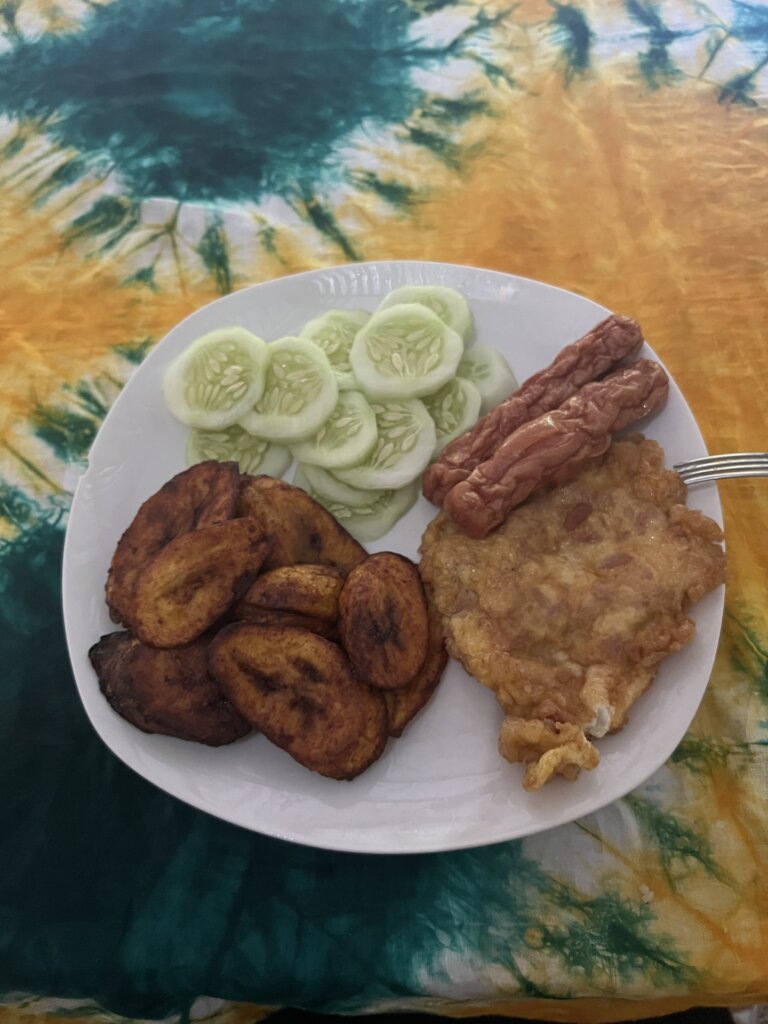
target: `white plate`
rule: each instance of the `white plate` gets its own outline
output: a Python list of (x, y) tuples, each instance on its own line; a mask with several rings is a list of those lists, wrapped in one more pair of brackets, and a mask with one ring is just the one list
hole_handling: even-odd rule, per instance
[[(575, 294), (527, 279), (458, 265), (395, 261), (365, 263), (309, 272), (250, 287), (212, 303), (177, 325), (144, 361), (110, 411), (93, 446), (88, 469), (77, 486), (66, 538), (63, 566), (63, 599), (67, 644), (80, 696), (94, 728), (112, 751), (139, 774), (167, 792), (211, 814), (253, 830), (289, 840), (342, 851), (388, 853), (437, 851), (489, 844), (559, 826), (602, 807), (640, 784), (668, 758), (688, 727), (703, 695), (715, 656), (723, 610), (723, 588), (705, 598), (693, 611), (698, 630), (692, 644), (665, 662), (654, 685), (635, 705), (627, 728), (599, 742), (601, 765), (572, 783), (557, 779), (533, 795), (521, 789), (522, 767), (504, 762), (496, 751), (501, 714), (492, 695), (452, 662), (433, 700), (369, 770), (352, 782), (336, 782), (307, 771), (259, 735), (219, 749), (144, 733), (122, 720), (102, 697), (86, 651), (103, 634), (113, 630), (104, 602), (104, 582), (117, 540), (142, 502), (184, 466), (185, 430), (166, 410), (161, 393), (161, 375), (170, 361), (196, 337), (218, 327), (241, 324), (268, 340), (293, 333), (327, 307), (373, 308), (393, 287), (415, 283), (443, 284), (459, 289), (469, 300), (476, 322), (476, 337), (504, 352), (520, 381), (550, 362), (560, 348), (583, 334), (608, 313), (603, 307)], [(680, 391), (673, 382), (668, 406), (645, 430), (664, 445), (669, 463), (706, 454), (704, 441)], [(373, 550), (396, 550), (416, 560), (421, 533), (436, 511), (423, 498)], [(689, 503), (721, 522), (721, 510), (715, 485), (692, 490)]]

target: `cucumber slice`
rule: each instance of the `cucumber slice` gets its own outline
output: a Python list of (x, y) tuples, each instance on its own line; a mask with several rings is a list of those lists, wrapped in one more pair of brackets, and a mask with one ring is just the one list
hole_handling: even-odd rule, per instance
[[(313, 485), (309, 478), (307, 471), (311, 469), (317, 471), (317, 467), (300, 466), (293, 479), (293, 484), (307, 492), (333, 515), (355, 539), (362, 543), (370, 543), (384, 536), (413, 505), (419, 496), (419, 485), (417, 480), (396, 490), (370, 490), (354, 492), (367, 499), (359, 502), (346, 503), (328, 495)], [(332, 488), (339, 482), (334, 480)]]
[(445, 445), (475, 424), (479, 416), (481, 405), (481, 396), (474, 384), (459, 377), (455, 377), (434, 394), (423, 399), (424, 404), (435, 423), (437, 440), (435, 454), (442, 450)]
[(364, 461), (353, 467), (335, 470), (335, 475), (343, 482), (360, 489), (396, 489), (404, 486), (416, 478), (429, 463), (436, 444), (436, 427), (423, 403), (415, 398), (402, 401), (371, 404), (376, 420), (378, 435), (375, 445)]
[(403, 286), (392, 291), (380, 304), (378, 309), (386, 309), (398, 304), (416, 303), (427, 307), (463, 338), (467, 340), (472, 328), (472, 315), (468, 304), (462, 293), (444, 286), (415, 285), (411, 286)]
[(232, 327), (213, 331), (195, 340), (166, 370), (163, 382), (164, 396), (169, 409), (174, 416), (186, 425), (202, 429), (223, 429), (236, 423), (261, 397), (264, 392), (267, 345), (244, 328)]
[(324, 495), (328, 499), (338, 503), (352, 506), (359, 505), (366, 505), (372, 501), (373, 497), (384, 493), (384, 489), (361, 489), (353, 487), (341, 481), (333, 473), (319, 467), (301, 462), (297, 467), (296, 476), (301, 475), (313, 490)]
[(303, 339), (287, 337), (267, 345), (268, 357), (264, 393), (253, 409), (240, 418), (239, 423), (247, 432), (264, 439), (286, 443), (305, 440), (316, 433), (334, 409), (338, 396), (336, 381), (325, 353), (315, 345)]
[(432, 393), (454, 376), (463, 352), (462, 338), (430, 310), (423, 306), (413, 303), (393, 306), (376, 312), (356, 336), (350, 351), (350, 361), (359, 386), (368, 397), (381, 400), (414, 398)]
[(308, 440), (291, 446), (292, 453), (299, 461), (328, 468), (348, 467), (363, 461), (375, 444), (377, 437), (376, 419), (372, 409), (363, 395), (356, 391), (344, 391), (339, 393), (337, 403), (332, 413), (318, 431)]
[(484, 414), (497, 405), (517, 389), (518, 384), (514, 375), (505, 358), (497, 351), (485, 345), (478, 344), (466, 352), (459, 363), (457, 375), (475, 385), (481, 395), (481, 413)]
[(191, 431), (186, 450), (186, 460), (188, 466), (211, 459), (219, 461), (237, 461), (241, 474), (264, 474), (280, 478), (288, 469), (292, 461), (292, 454), (288, 449), (251, 435), (235, 424), (221, 431)]
[(355, 379), (349, 359), (349, 351), (357, 333), (370, 318), (370, 313), (362, 310), (339, 310), (333, 309), (307, 323), (300, 332), (299, 336), (319, 346), (327, 355), (340, 390), (350, 390), (356, 387)]

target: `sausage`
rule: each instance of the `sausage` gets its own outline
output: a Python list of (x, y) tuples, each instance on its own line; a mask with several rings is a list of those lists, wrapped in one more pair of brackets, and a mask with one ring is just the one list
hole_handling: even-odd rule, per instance
[(600, 381), (585, 385), (559, 408), (539, 416), (520, 427), (502, 442), (491, 457), (476, 467), (469, 476), (451, 489), (444, 500), (444, 510), (471, 538), (481, 538), (502, 522), (513, 508), (523, 502), (536, 488), (549, 483), (562, 483), (577, 473), (586, 462), (603, 454), (610, 445), (611, 435), (663, 407), (667, 399), (669, 384), (666, 373), (659, 364), (643, 358), (626, 369), (616, 371)]
[(488, 459), (505, 439), (522, 425), (545, 413), (558, 408), (584, 385), (617, 366), (620, 361), (636, 353), (644, 343), (641, 328), (634, 319), (614, 314), (599, 323), (588, 333), (562, 350), (549, 366), (526, 380), (517, 391), (493, 409), (470, 430), (448, 444), (434, 464), (423, 475), (423, 494), (434, 504), (441, 505), (452, 487), (469, 476), (476, 467)]

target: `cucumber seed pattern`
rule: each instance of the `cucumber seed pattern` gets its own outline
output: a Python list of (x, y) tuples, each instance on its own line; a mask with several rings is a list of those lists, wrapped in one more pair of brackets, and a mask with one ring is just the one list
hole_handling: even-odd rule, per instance
[(291, 456), (288, 451), (250, 434), (237, 424), (219, 431), (193, 431), (190, 436), (187, 451), (187, 464), (210, 460), (237, 462), (241, 473), (255, 475), (259, 473), (268, 473), (280, 476), (290, 464)]
[(301, 353), (282, 352), (271, 357), (267, 370), (264, 397), (255, 405), (258, 413), (271, 414), (275, 413), (286, 416), (296, 415), (317, 398), (324, 384), (324, 375), (314, 362)]
[(432, 395), (425, 396), (422, 400), (435, 423), (438, 443), (445, 443), (474, 424), (477, 419), (481, 403), (480, 394), (477, 389), (470, 381), (456, 377)]
[(422, 376), (437, 366), (440, 361), (443, 347), (440, 331), (431, 325), (425, 326), (416, 316), (408, 320), (401, 320), (399, 325), (387, 325), (371, 331), (367, 340), (367, 349), (371, 359), (380, 374), (390, 377), (405, 377)]
[(341, 400), (316, 435), (316, 446), (321, 447), (338, 448), (358, 436), (363, 428), (363, 419), (357, 415)]
[(184, 375), (185, 383), (185, 397), (189, 405), (208, 412), (231, 409), (247, 392), (251, 382), (253, 372), (235, 361), (239, 354), (237, 345), (232, 342), (220, 344), (215, 351), (203, 350), (191, 356)]
[(372, 451), (367, 460), (367, 467), (381, 470), (393, 467), (401, 460), (403, 456), (413, 450), (423, 430), (423, 424), (415, 417), (411, 406), (404, 403), (387, 403), (386, 405), (372, 404), (371, 408), (375, 414), (379, 435)]
[(326, 354), (340, 385), (354, 386), (354, 381), (349, 356), (349, 351), (357, 333), (370, 318), (370, 314), (365, 311), (344, 310), (340, 311), (332, 310), (305, 325), (299, 336), (317, 344)]

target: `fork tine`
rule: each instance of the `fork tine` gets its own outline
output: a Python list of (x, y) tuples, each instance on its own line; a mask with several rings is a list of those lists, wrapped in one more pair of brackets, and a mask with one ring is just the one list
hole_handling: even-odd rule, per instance
[(758, 469), (768, 467), (768, 452), (755, 452), (753, 453), (736, 453), (723, 455), (711, 456), (676, 464), (674, 468), (682, 475), (696, 472), (735, 469)]
[(680, 473), (683, 483), (687, 486), (727, 479), (768, 477), (768, 465), (763, 464), (758, 467), (749, 469), (742, 468), (727, 470), (711, 470), (688, 474)]
[(731, 453), (712, 455), (682, 462), (676, 465), (676, 469), (693, 468), (704, 465), (708, 466), (714, 463), (718, 463), (725, 462), (730, 464), (741, 461), (755, 462), (761, 462), (768, 459), (768, 452), (746, 452), (742, 453)]
[(768, 477), (768, 452), (746, 452), (707, 456), (674, 465), (685, 485), (691, 485), (723, 479), (758, 477)]
[(751, 452), (717, 453), (690, 460), (686, 460), (686, 464), (694, 464), (708, 461), (713, 459), (732, 458), (768, 458), (768, 451), (753, 451)]
[(705, 476), (715, 479), (721, 479), (738, 474), (742, 476), (768, 476), (768, 463), (741, 463), (731, 466), (700, 466), (696, 469), (690, 469), (680, 473), (680, 478), (686, 482)]
[(768, 460), (748, 459), (743, 460), (717, 460), (692, 466), (684, 465), (678, 468), (678, 472), (683, 474), (688, 473), (719, 471), (725, 471), (731, 469), (764, 468), (768, 467)]

